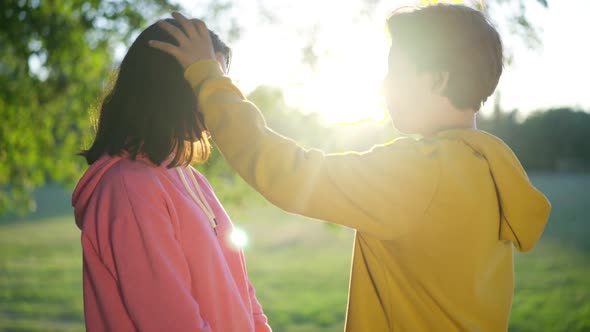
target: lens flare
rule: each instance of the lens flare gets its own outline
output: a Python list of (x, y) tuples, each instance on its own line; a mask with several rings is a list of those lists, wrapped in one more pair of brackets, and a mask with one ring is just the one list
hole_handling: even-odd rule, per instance
[(246, 233), (246, 232), (241, 229), (235, 227), (230, 235), (230, 241), (233, 246), (237, 249), (243, 249), (248, 243), (248, 237)]

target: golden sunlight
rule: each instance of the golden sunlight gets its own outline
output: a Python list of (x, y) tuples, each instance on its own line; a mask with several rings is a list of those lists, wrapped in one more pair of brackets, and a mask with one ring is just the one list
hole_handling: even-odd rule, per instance
[(297, 99), (293, 104), (301, 103), (306, 111), (317, 112), (329, 123), (348, 123), (366, 120), (382, 121), (386, 115), (381, 101), (380, 86), (382, 79), (378, 77), (369, 77), (370, 68), (365, 71), (360, 67), (371, 65), (371, 63), (359, 63), (357, 68), (351, 68), (345, 73), (338, 74), (337, 68), (323, 68), (323, 72), (319, 74), (317, 78), (299, 91), (285, 91), (288, 99), (291, 95)]
[(285, 88), (285, 95), (289, 104), (295, 105), (307, 112), (317, 112), (329, 123), (351, 123), (366, 120), (383, 121), (387, 114), (381, 93), (382, 83), (387, 71), (387, 55), (390, 43), (386, 32), (382, 24), (353, 25), (337, 35), (343, 36), (337, 40), (332, 40), (331, 51), (320, 58), (316, 69), (310, 78), (302, 84)]

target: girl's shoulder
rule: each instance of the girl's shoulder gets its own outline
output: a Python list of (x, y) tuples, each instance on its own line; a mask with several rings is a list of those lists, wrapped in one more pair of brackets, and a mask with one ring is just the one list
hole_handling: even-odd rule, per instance
[(132, 159), (125, 156), (110, 156), (106, 155), (97, 160), (96, 165), (92, 165), (94, 176), (98, 180), (101, 187), (132, 187), (138, 190), (151, 190), (158, 186), (163, 168), (154, 164), (143, 158)]

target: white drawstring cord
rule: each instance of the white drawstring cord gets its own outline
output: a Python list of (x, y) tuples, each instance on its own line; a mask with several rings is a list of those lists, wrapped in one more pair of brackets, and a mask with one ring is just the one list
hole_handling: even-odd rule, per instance
[(203, 194), (192, 171), (189, 169), (189, 176), (200, 197), (197, 197), (194, 192), (189, 186), (183, 171), (182, 171), (181, 167), (176, 167), (178, 173), (180, 178), (189, 194), (193, 200), (202, 210), (210, 221), (211, 226), (217, 235), (217, 222), (214, 214), (212, 209)]

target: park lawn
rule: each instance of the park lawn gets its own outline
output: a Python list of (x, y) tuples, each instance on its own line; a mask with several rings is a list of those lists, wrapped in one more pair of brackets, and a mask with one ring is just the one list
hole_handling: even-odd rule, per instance
[[(347, 229), (327, 226), (322, 223), (287, 214), (265, 203), (244, 206), (232, 205), (226, 207), (235, 224), (247, 232), (250, 241), (246, 248), (249, 274), (274, 330), (290, 332), (342, 331), (345, 313), (353, 233)], [(554, 209), (546, 233), (537, 247), (531, 253), (515, 255), (516, 288), (510, 324), (510, 331), (590, 331), (590, 252), (587, 196), (590, 185), (590, 175), (570, 176), (538, 175), (532, 179), (551, 199)], [(0, 222), (0, 331), (83, 331), (81, 275), (81, 255), (78, 231), (71, 215)]]
[[(233, 217), (234, 223), (248, 233), (250, 242), (246, 248), (250, 276), (257, 289), (257, 293), (276, 331), (341, 331), (345, 313), (352, 240), (352, 231), (343, 229), (329, 228), (320, 223), (301, 219), (266, 205), (256, 208), (240, 209)], [(78, 231), (71, 216), (64, 216), (31, 221), (7, 222), (0, 224), (0, 325), (0, 331), (80, 331), (84, 329), (82, 312), (81, 255)]]

